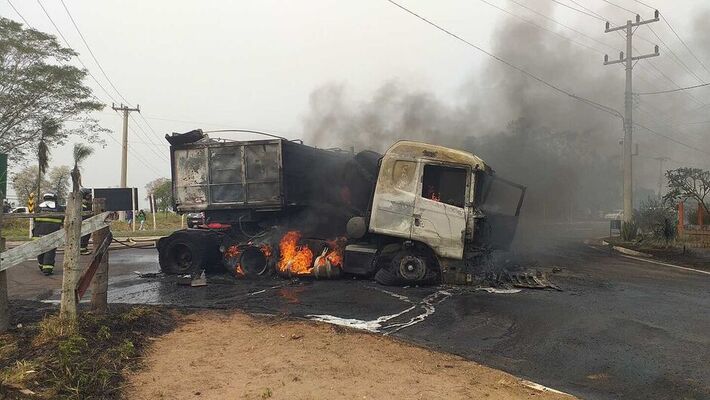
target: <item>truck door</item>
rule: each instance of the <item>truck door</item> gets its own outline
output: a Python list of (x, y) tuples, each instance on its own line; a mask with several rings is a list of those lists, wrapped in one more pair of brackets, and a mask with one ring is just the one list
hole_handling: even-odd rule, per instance
[(467, 167), (436, 164), (424, 164), (421, 173), (419, 194), (415, 199), (412, 230), (412, 239), (428, 244), (439, 256), (458, 259), (463, 258), (464, 239), (466, 224), (465, 205), (467, 201), (468, 186), (470, 171)]

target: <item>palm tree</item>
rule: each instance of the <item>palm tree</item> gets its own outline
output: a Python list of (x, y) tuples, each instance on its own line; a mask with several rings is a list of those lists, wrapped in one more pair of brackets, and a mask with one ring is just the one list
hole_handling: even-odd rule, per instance
[(72, 184), (72, 191), (76, 194), (78, 194), (81, 187), (81, 179), (79, 167), (80, 163), (93, 153), (93, 149), (86, 145), (79, 143), (75, 145), (73, 150), (74, 162), (74, 167), (71, 172)]

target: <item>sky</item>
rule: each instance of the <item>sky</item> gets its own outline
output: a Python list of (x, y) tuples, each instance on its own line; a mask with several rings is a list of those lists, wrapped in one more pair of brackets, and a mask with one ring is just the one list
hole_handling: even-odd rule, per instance
[[(59, 0), (40, 0), (87, 67), (109, 92), (105, 93), (91, 78), (87, 83), (108, 107), (95, 115), (111, 133), (84, 166), (82, 183), (89, 187), (116, 187), (120, 178), (121, 116), (111, 109), (112, 101), (139, 104), (142, 116), (130, 119), (128, 185), (139, 188), (142, 198), (146, 183), (156, 178), (170, 176), (168, 147), (163, 135), (195, 129), (244, 128), (267, 131), (291, 138), (303, 137), (310, 94), (323, 84), (334, 83), (346, 86), (349, 98), (367, 100), (383, 83), (394, 79), (410, 88), (433, 93), (442, 103), (460, 103), (467, 82), (487, 68), (506, 68), (489, 57), (436, 30), (384, 0), (339, 1), (331, 0), (284, 1), (80, 0), (63, 0), (98, 60), (118, 92), (114, 91), (89, 53)], [(492, 48), (494, 35), (516, 20), (494, 7), (490, 3), (583, 42), (590, 42), (507, 0), (451, 0), (443, 1), (401, 0), (404, 5), (446, 27), (486, 50)], [(622, 38), (605, 36), (603, 23), (547, 0), (521, 1), (593, 37), (620, 46)], [(694, 20), (706, 2), (699, 0), (647, 0), (664, 14), (682, 37), (690, 38)], [(56, 35), (55, 29), (35, 0), (10, 0), (32, 27)], [(576, 0), (590, 10), (614, 17), (612, 23), (622, 23), (629, 15), (602, 0)], [(666, 26), (657, 23), (659, 36), (688, 64), (694, 61)], [(672, 55), (666, 53), (657, 61), (681, 86), (695, 83), (690, 76), (672, 66)], [(53, 150), (50, 166), (71, 164), (71, 144)], [(645, 12), (644, 18), (652, 17), (651, 11), (634, 0), (612, 0), (616, 5)], [(674, 158), (702, 162), (700, 154), (680, 148), (672, 150)], [(0, 0), (0, 15), (22, 21), (6, 0)], [(575, 89), (575, 81), (555, 82), (556, 76), (543, 77), (566, 88)], [(710, 101), (710, 89), (696, 89), (694, 96)], [(648, 162), (645, 179), (650, 182), (657, 164)], [(623, 109), (623, 88), (620, 89), (615, 109)], [(603, 69), (599, 55), (590, 52), (589, 59)], [(704, 50), (701, 57), (710, 67), (710, 51)], [(254, 138), (230, 133), (229, 138)], [(549, 55), (539, 54), (542, 64)], [(572, 0), (559, 1), (574, 6)], [(693, 65), (700, 75), (705, 71)], [(638, 81), (640, 91), (645, 82)]]

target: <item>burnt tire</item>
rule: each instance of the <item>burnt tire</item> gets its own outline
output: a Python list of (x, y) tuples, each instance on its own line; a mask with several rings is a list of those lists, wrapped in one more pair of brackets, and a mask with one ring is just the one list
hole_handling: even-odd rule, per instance
[(208, 269), (214, 265), (219, 255), (218, 246), (218, 242), (214, 236), (210, 232), (188, 231), (178, 231), (168, 237), (160, 239), (158, 243), (159, 259), (160, 268), (163, 273), (170, 274), (197, 274), (203, 269)]
[(434, 260), (426, 254), (416, 249), (401, 249), (390, 257), (388, 262), (375, 273), (374, 280), (381, 284), (388, 286), (421, 285), (434, 283), (438, 276), (436, 269)]

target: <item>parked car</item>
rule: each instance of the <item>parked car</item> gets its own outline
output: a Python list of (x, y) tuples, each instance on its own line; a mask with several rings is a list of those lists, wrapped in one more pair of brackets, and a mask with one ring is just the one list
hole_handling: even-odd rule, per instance
[(28, 208), (26, 207), (16, 207), (10, 212), (13, 213), (28, 213)]
[(205, 224), (205, 220), (204, 213), (200, 212), (198, 213), (188, 213), (186, 216), (187, 224), (188, 228), (196, 228), (200, 226)]

